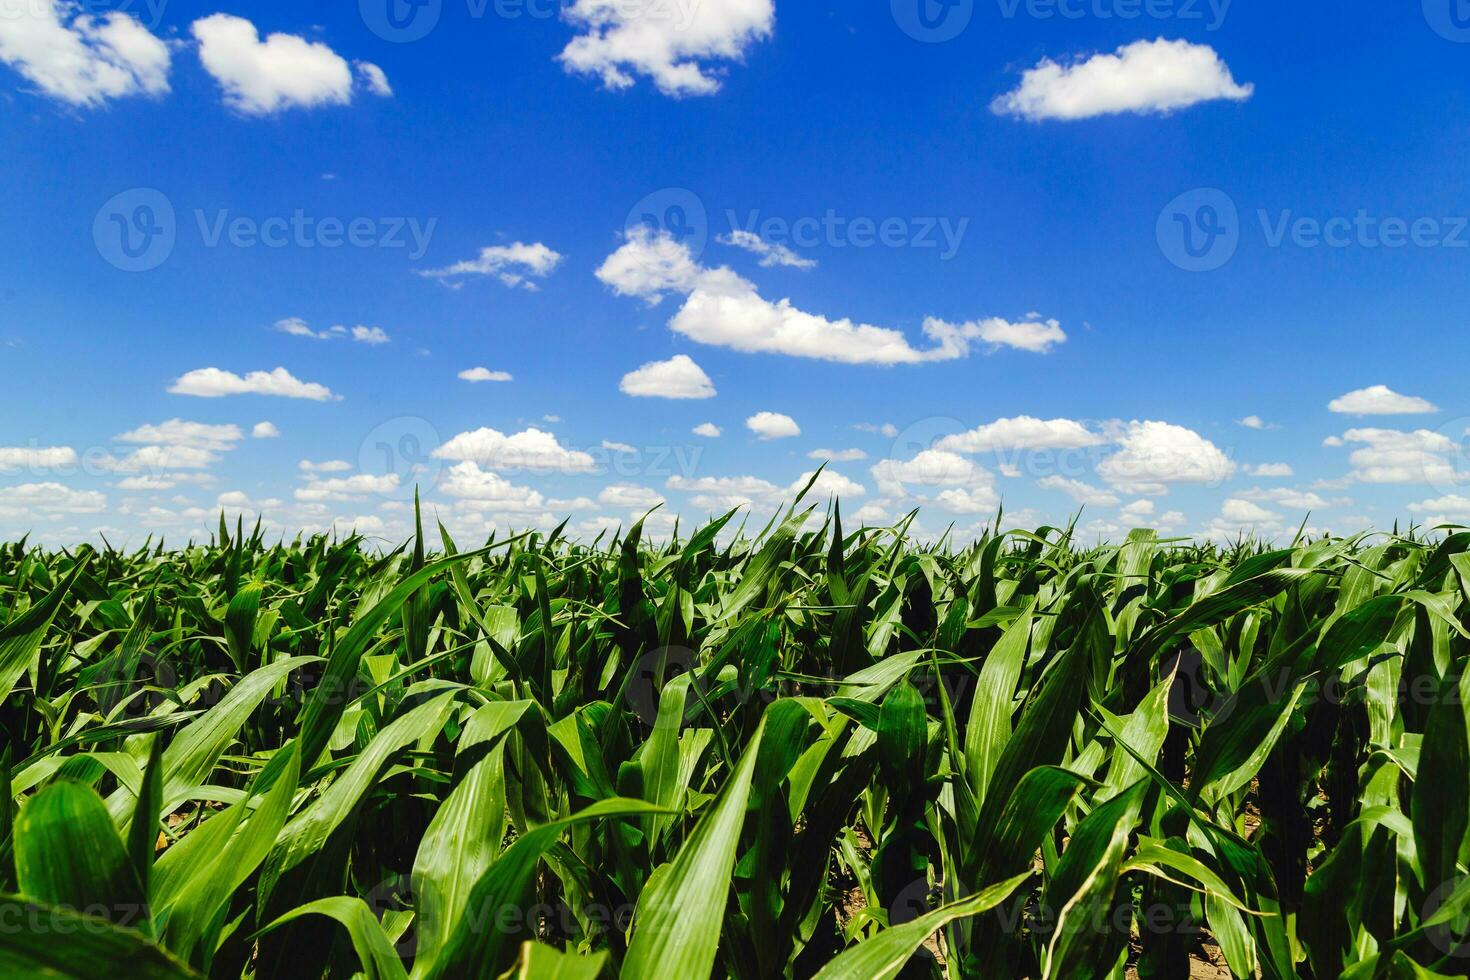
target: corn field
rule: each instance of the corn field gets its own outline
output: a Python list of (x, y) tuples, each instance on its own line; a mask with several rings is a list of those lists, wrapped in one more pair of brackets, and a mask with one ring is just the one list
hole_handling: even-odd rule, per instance
[(1466, 876), (1470, 738), (1462, 693), (1470, 635), (1470, 534), (1394, 534), (1222, 547), (1135, 533), (1119, 545), (1089, 546), (1064, 528), (989, 533), (972, 544), (916, 544), (905, 527), (844, 529), (839, 509), (797, 505), (765, 529), (743, 528), (734, 514), (655, 543), (636, 525), (613, 539), (581, 542), (541, 531), (465, 547), (433, 528), (388, 554), (355, 537), (271, 543), (238, 524), (183, 548), (41, 550), (23, 541), (0, 546), (0, 841), (0, 973), (6, 976), (211, 977), (839, 978), (1438, 977), (1470, 971), (1470, 877)]

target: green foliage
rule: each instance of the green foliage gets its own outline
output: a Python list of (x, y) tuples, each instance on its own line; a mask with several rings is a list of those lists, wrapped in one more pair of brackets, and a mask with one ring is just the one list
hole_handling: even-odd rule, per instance
[(1289, 549), (1192, 545), (1137, 531), (1118, 547), (1081, 548), (1064, 529), (989, 534), (968, 547), (917, 545), (900, 528), (848, 531), (796, 508), (752, 541), (723, 518), (681, 540), (657, 543), (641, 527), (593, 546), (535, 533), (461, 551), (442, 528), (390, 554), (369, 553), (358, 538), (270, 543), (222, 525), (217, 543), (134, 552), (0, 548), (0, 972), (7, 976), (664, 978), (1183, 977), (1207, 959), (1237, 977), (1437, 977), (1470, 971), (1470, 718), (1470, 535), (1305, 541)]

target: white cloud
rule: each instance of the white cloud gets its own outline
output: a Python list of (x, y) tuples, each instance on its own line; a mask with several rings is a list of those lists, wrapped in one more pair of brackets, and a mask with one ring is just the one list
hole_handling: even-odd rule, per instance
[(1141, 499), (1132, 502), (1122, 507), (1119, 512), (1120, 518), (1124, 520), (1143, 521), (1152, 517), (1157, 507), (1152, 500)]
[(642, 298), (650, 305), (657, 305), (667, 293), (687, 293), (691, 291), (704, 271), (687, 246), (666, 233), (655, 233), (650, 227), (639, 225), (628, 232), (625, 243), (605, 259), (594, 275), (618, 295)]
[(0, 489), (0, 517), (11, 519), (26, 519), (35, 515), (85, 514), (100, 513), (106, 509), (107, 503), (105, 495), (96, 491), (79, 491), (55, 482), (27, 484)]
[(1042, 353), (1067, 339), (1058, 322), (1033, 316), (1016, 323), (997, 318), (955, 324), (931, 317), (924, 321), (922, 332), (935, 346), (923, 350), (915, 348), (899, 330), (810, 313), (794, 307), (788, 298), (773, 302), (761, 296), (755, 284), (726, 267), (711, 269), (699, 267), (688, 247), (666, 234), (639, 227), (630, 233), (626, 242), (606, 260), (596, 275), (621, 295), (637, 296), (655, 304), (670, 292), (687, 294), (685, 302), (669, 323), (671, 329), (700, 343), (751, 353), (772, 353), (852, 364), (898, 365), (953, 360), (969, 356), (974, 346), (983, 345), (992, 350), (1004, 347)]
[(566, 20), (583, 32), (573, 39), (558, 57), (569, 72), (598, 76), (606, 88), (620, 90), (633, 86), (636, 74), (646, 76), (664, 93), (672, 96), (705, 95), (719, 91), (721, 70), (710, 66), (708, 62), (741, 61), (750, 45), (771, 35), (775, 20), (774, 0), (702, 0), (696, 3), (628, 3), (624, 0), (578, 0), (563, 12)]
[(74, 106), (97, 107), (112, 99), (142, 94), (156, 96), (169, 92), (170, 48), (127, 12), (115, 11), (96, 16), (83, 12), (83, 5), (62, 0), (13, 0), (0, 7), (0, 58), (45, 94)]
[(1120, 451), (1098, 465), (1097, 472), (1107, 482), (1128, 492), (1157, 494), (1167, 491), (1167, 485), (1176, 483), (1219, 484), (1234, 475), (1237, 467), (1219, 448), (1193, 430), (1159, 421), (1129, 422), (1119, 436)]
[(816, 267), (817, 262), (799, 255), (785, 245), (767, 242), (756, 233), (735, 228), (729, 235), (717, 239), (722, 243), (743, 249), (760, 257), (760, 267), (788, 267), (806, 270)]
[(0, 447), (0, 471), (39, 470), (65, 468), (77, 465), (79, 458), (75, 450), (69, 447)]
[(1103, 437), (1088, 430), (1084, 424), (1070, 419), (1054, 419), (1046, 421), (1027, 416), (1003, 418), (970, 431), (944, 437), (936, 443), (935, 448), (970, 453), (978, 453), (1003, 450), (1066, 449), (1086, 448), (1102, 444), (1106, 441)]
[(1384, 385), (1376, 385), (1351, 392), (1335, 399), (1329, 403), (1329, 408), (1333, 413), (1360, 415), (1428, 414), (1439, 411), (1436, 406), (1422, 398), (1398, 394)]
[(1221, 517), (1224, 521), (1242, 524), (1273, 524), (1280, 522), (1280, 515), (1261, 507), (1253, 502), (1238, 498), (1229, 498), (1222, 505)]
[(625, 394), (637, 397), (652, 397), (670, 399), (705, 399), (714, 397), (717, 393), (712, 381), (699, 365), (686, 355), (679, 354), (668, 360), (651, 362), (624, 376), (620, 384), (620, 390)]
[(906, 484), (935, 487), (953, 487), (973, 489), (989, 488), (993, 481), (991, 474), (968, 458), (952, 452), (932, 449), (918, 453), (913, 459), (905, 461), (890, 459), (881, 460), (870, 469), (882, 495), (886, 497), (901, 498), (907, 495)]
[(897, 426), (892, 423), (883, 423), (879, 424), (869, 423), (859, 423), (852, 426), (855, 430), (883, 436), (887, 438), (895, 438), (899, 431)]
[(722, 434), (721, 428), (710, 422), (706, 422), (695, 427), (692, 431), (693, 434), (706, 438), (719, 438)]
[(1424, 483), (1449, 484), (1466, 482), (1462, 474), (1458, 473), (1448, 457), (1458, 449), (1455, 442), (1443, 434), (1423, 429), (1411, 432), (1376, 428), (1349, 429), (1341, 438), (1343, 443), (1362, 446), (1350, 454), (1349, 460), (1353, 468), (1351, 477), (1359, 482), (1377, 484)]
[(842, 462), (859, 461), (867, 459), (867, 453), (860, 449), (854, 449), (841, 450), (823, 449), (813, 450), (807, 454), (808, 458), (820, 461)]
[(214, 482), (214, 477), (203, 473), (166, 473), (124, 477), (115, 484), (118, 489), (131, 492), (146, 491), (164, 491), (183, 485), (207, 486)]
[(385, 73), (382, 68), (375, 64), (364, 61), (356, 61), (355, 66), (364, 84), (372, 94), (381, 97), (391, 97), (394, 93)]
[(471, 276), (493, 276), (508, 287), (521, 287), (533, 291), (538, 288), (533, 279), (544, 279), (554, 271), (563, 259), (562, 255), (540, 242), (529, 244), (518, 241), (509, 245), (484, 247), (475, 259), (461, 261), (443, 268), (418, 271), (421, 276), (437, 280), (453, 289), (462, 287), (464, 279)]
[(1067, 494), (1080, 504), (1095, 506), (1113, 506), (1119, 504), (1119, 498), (1111, 492), (1080, 481), (1053, 475), (1039, 480), (1037, 484), (1042, 489), (1058, 490)]
[(475, 507), (488, 511), (520, 513), (542, 510), (547, 502), (539, 492), (527, 487), (516, 485), (495, 473), (482, 470), (474, 461), (464, 461), (450, 468), (440, 487), (447, 494), (473, 503)]
[(1097, 54), (1085, 60), (1064, 65), (1047, 58), (1023, 74), (1020, 87), (993, 100), (993, 112), (1033, 120), (1076, 120), (1117, 113), (1166, 113), (1205, 102), (1222, 99), (1241, 101), (1252, 96), (1254, 85), (1238, 85), (1220, 56), (1210, 46), (1160, 39), (1152, 41), (1140, 40), (1119, 48), (1114, 54)]
[(793, 496), (804, 488), (816, 475), (816, 479), (808, 494), (816, 498), (829, 497), (853, 497), (866, 495), (867, 489), (862, 485), (842, 474), (830, 469), (823, 469), (818, 476), (814, 470), (803, 474), (786, 489), (786, 493)]
[(639, 449), (631, 444), (604, 439), (601, 443), (601, 448), (615, 453), (632, 454), (637, 454)]
[(251, 434), (253, 439), (266, 439), (279, 438), (281, 434), (277, 426), (268, 421), (263, 421), (253, 426)]
[(281, 366), (269, 372), (261, 371), (251, 372), (243, 377), (214, 367), (209, 367), (188, 372), (177, 380), (169, 389), (170, 393), (197, 397), (212, 398), (245, 394), (253, 394), (319, 401), (338, 399), (326, 386), (297, 379)]
[(1470, 521), (1470, 497), (1458, 494), (1449, 495), (1409, 504), (1409, 510), (1413, 515), (1431, 525), (1450, 524), (1464, 524)]
[(509, 382), (513, 380), (513, 376), (509, 372), (499, 371), (492, 371), (484, 367), (476, 367), (459, 372), (458, 379), (473, 383), (498, 382)]
[(220, 458), (214, 450), (190, 445), (151, 445), (142, 447), (120, 460), (110, 461), (110, 467), (120, 473), (158, 473), (169, 470), (206, 469)]
[(969, 488), (954, 488), (941, 491), (935, 498), (936, 504), (949, 512), (959, 514), (972, 514), (993, 512), (999, 505), (1000, 501), (993, 488), (987, 487)]
[(349, 477), (322, 479), (312, 478), (309, 484), (295, 491), (295, 499), (304, 502), (315, 502), (357, 500), (371, 494), (387, 494), (397, 489), (400, 481), (396, 472), (383, 475), (356, 474)]
[(306, 473), (322, 473), (345, 472), (352, 468), (350, 463), (340, 460), (333, 460), (321, 462), (315, 462), (307, 460), (301, 460), (298, 465), (299, 470)]
[(295, 336), (325, 341), (345, 338), (349, 338), (356, 342), (371, 345), (388, 344), (392, 338), (380, 327), (354, 326), (350, 328), (342, 325), (336, 325), (324, 330), (318, 331), (314, 329), (304, 320), (298, 317), (290, 317), (279, 321), (273, 326), (276, 331)]
[[(194, 22), (190, 30), (198, 42), (201, 64), (223, 89), (225, 104), (246, 115), (268, 115), (289, 109), (350, 104), (353, 94), (353, 71), (347, 60), (323, 43), (284, 33), (273, 33), (262, 39), (255, 25), (247, 19), (218, 12)], [(375, 92), (377, 79), (364, 71), (365, 80)]]
[(377, 327), (355, 326), (351, 328), (351, 337), (356, 342), (375, 346), (390, 343), (390, 336), (381, 328)]
[(762, 411), (748, 418), (745, 424), (747, 429), (756, 434), (761, 440), (771, 440), (799, 436), (801, 431), (797, 423), (789, 416), (768, 411)]
[(596, 470), (595, 460), (587, 453), (562, 447), (554, 434), (533, 427), (510, 436), (489, 427), (458, 434), (433, 452), (433, 456), (440, 459), (469, 461), (494, 470), (530, 470), (557, 473), (590, 473)]
[(1267, 422), (1257, 415), (1249, 415), (1239, 420), (1237, 424), (1246, 428), (1263, 431), (1264, 430), (1276, 428), (1276, 425)]
[(1270, 463), (1266, 464), (1247, 465), (1244, 470), (1250, 475), (1265, 478), (1288, 478), (1294, 475), (1294, 469), (1287, 463)]
[(606, 506), (643, 513), (665, 502), (663, 496), (649, 488), (628, 484), (616, 484), (604, 488), (598, 495), (598, 502)]
[(1257, 488), (1234, 495), (1239, 498), (1248, 500), (1268, 502), (1278, 504), (1292, 510), (1314, 510), (1351, 504), (1350, 500), (1329, 501), (1316, 493), (1292, 488), (1279, 487), (1267, 489)]

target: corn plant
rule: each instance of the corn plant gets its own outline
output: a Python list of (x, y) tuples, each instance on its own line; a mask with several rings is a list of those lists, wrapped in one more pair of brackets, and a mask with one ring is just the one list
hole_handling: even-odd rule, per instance
[(646, 540), (640, 523), (606, 541), (532, 532), (462, 549), (442, 528), (384, 554), (355, 537), (276, 541), (223, 523), (208, 544), (47, 551), (20, 541), (0, 547), (0, 972), (7, 976), (663, 978), (1188, 977), (1438, 977), (1469, 973), (1470, 737), (1465, 708), (1470, 630), (1470, 533), (1393, 534), (1223, 547), (1135, 532), (1119, 545), (1084, 547), (1067, 527), (988, 533), (975, 543), (918, 545), (900, 526), (844, 530), (840, 510), (799, 503), (755, 536), (728, 515), (664, 542)]

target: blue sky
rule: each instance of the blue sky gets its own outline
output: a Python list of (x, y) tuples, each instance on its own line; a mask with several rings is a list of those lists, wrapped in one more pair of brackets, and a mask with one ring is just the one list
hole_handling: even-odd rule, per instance
[(286, 531), (354, 526), (390, 540), (402, 534), (414, 484), (459, 534), (559, 522), (592, 534), (664, 500), (657, 527), (742, 503), (764, 517), (822, 460), (833, 460), (819, 490), (871, 523), (920, 508), (925, 533), (973, 533), (1003, 505), (1013, 523), (1062, 522), (1081, 505), (1088, 532), (1114, 538), (1136, 525), (1200, 535), (1287, 534), (1300, 522), (1341, 533), (1401, 520), (1470, 522), (1463, 372), (1470, 24), (1449, 1), (1316, 7), (1237, 0), (903, 0), (869, 4), (752, 0), (390, 0), (294, 4), (0, 2), (0, 214), (0, 360), (7, 380), (0, 436), (0, 534), (60, 540), (200, 534), (222, 508)]

